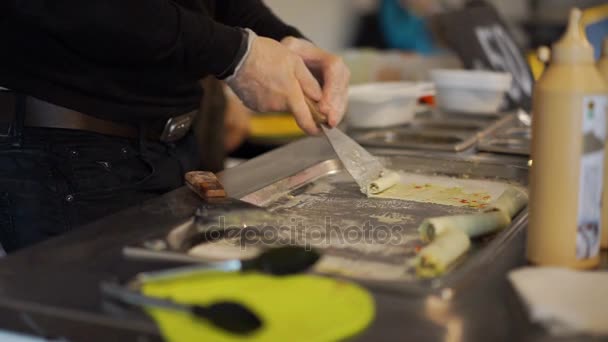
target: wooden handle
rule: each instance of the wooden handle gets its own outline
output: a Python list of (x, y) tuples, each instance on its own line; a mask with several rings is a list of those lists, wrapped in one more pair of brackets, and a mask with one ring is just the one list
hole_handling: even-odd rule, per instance
[(211, 172), (201, 171), (193, 171), (185, 174), (185, 181), (187, 186), (200, 197), (205, 200), (212, 198), (223, 198), (227, 197), (225, 190), (223, 186), (218, 179), (215, 174)]
[(314, 120), (317, 124), (318, 125), (327, 124), (327, 120), (326, 116), (321, 113), (318, 108), (318, 104), (317, 104), (312, 100), (307, 97), (305, 97), (306, 102), (312, 115)]

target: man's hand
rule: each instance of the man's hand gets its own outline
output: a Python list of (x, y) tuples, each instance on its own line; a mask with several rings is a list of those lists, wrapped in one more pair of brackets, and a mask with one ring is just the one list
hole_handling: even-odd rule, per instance
[(328, 123), (331, 127), (335, 127), (343, 118), (346, 108), (348, 93), (348, 86), (350, 78), (350, 71), (340, 57), (329, 53), (317, 47), (309, 41), (292, 37), (287, 37), (281, 41), (282, 44), (302, 58), (305, 64), (322, 83), (322, 96), (319, 102), (319, 109), (321, 113), (325, 114), (328, 119)]
[(226, 82), (246, 106), (254, 110), (267, 112), (272, 111), (289, 111), (293, 114), (299, 126), (309, 134), (319, 134), (319, 129), (313, 119), (305, 100), (305, 96), (317, 102), (322, 101), (324, 95), (318, 82), (298, 55), (274, 40), (262, 37), (256, 37), (253, 42), (248, 55), (237, 73)]

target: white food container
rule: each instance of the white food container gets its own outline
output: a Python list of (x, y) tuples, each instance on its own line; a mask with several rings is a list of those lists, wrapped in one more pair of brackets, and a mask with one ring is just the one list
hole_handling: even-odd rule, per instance
[(383, 83), (372, 83), (356, 85), (349, 88), (349, 101), (348, 112), (346, 116), (346, 121), (349, 127), (356, 128), (379, 128), (407, 124), (413, 120), (416, 110), (419, 97), (434, 94), (434, 88), (432, 84), (427, 82), (423, 83), (409, 82), (385, 82)]
[(436, 98), (438, 106), (446, 111), (473, 114), (484, 114), (493, 115), (498, 112), (505, 98), (506, 92), (510, 89), (512, 81), (512, 75), (508, 73), (487, 71), (467, 70), (436, 69), (431, 71), (431, 77), (435, 85), (437, 93)]

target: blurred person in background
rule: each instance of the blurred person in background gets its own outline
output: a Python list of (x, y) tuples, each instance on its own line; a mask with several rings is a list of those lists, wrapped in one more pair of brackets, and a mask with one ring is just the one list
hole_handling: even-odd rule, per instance
[(434, 37), (428, 18), (444, 11), (460, 8), (464, 5), (464, 0), (358, 0), (358, 6), (368, 13), (362, 15), (353, 45), (357, 47), (368, 47), (382, 49), (393, 49), (426, 55), (434, 54), (441, 51), (441, 47)]

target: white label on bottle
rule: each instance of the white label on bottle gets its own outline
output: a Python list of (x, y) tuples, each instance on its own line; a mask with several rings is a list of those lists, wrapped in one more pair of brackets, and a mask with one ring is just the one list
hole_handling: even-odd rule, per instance
[(606, 115), (608, 103), (608, 98), (601, 96), (592, 96), (583, 98), (583, 115), (582, 126), (583, 150), (580, 168), (577, 233), (576, 253), (578, 260), (592, 258), (598, 255), (600, 248), (601, 210), (601, 202), (603, 187), (604, 152), (606, 135)]

